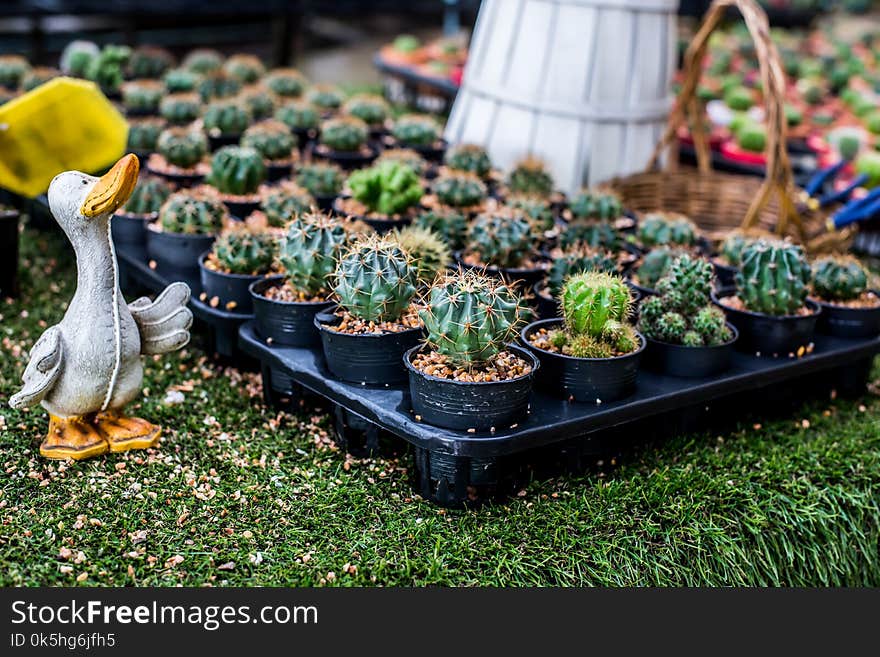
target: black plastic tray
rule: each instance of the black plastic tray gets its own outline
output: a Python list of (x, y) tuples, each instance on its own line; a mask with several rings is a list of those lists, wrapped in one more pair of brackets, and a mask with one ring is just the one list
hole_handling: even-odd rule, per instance
[(144, 247), (116, 245), (116, 251), (120, 269), (120, 285), (124, 292), (134, 293), (140, 287), (152, 293), (158, 293), (174, 280), (182, 280), (190, 286), (192, 293), (189, 306), (198, 322), (197, 327), (204, 328), (210, 340), (209, 350), (233, 361), (239, 365), (249, 367), (254, 366), (238, 348), (238, 329), (245, 322), (251, 319), (254, 315), (230, 312), (219, 308), (214, 308), (200, 300), (201, 288), (199, 273), (197, 269), (190, 275), (166, 272), (159, 268), (154, 269), (149, 266), (149, 259)]
[[(451, 109), (452, 104), (458, 92), (459, 86), (449, 80), (423, 75), (408, 66), (391, 64), (383, 60), (380, 54), (376, 54), (373, 60), (375, 68), (386, 78), (384, 82), (386, 96), (392, 103), (409, 105), (421, 110), (437, 114), (447, 114)], [(430, 94), (423, 93), (425, 89), (430, 90)], [(397, 84), (391, 84), (389, 80), (395, 80)]]
[(509, 492), (536, 463), (575, 461), (580, 466), (584, 456), (614, 451), (630, 439), (659, 437), (664, 433), (719, 426), (727, 420), (742, 420), (763, 405), (779, 407), (786, 401), (798, 403), (807, 396), (823, 393), (834, 387), (841, 394), (862, 392), (875, 355), (880, 353), (880, 339), (845, 340), (817, 335), (814, 353), (800, 359), (770, 359), (735, 353), (729, 371), (710, 379), (678, 379), (640, 370), (636, 393), (627, 399), (602, 405), (568, 403), (534, 390), (529, 418), (515, 428), (479, 435), (442, 429), (415, 421), (411, 411), (407, 387), (367, 387), (334, 380), (326, 369), (321, 349), (301, 349), (267, 345), (256, 333), (254, 322), (242, 324), (239, 334), (241, 349), (261, 361), (266, 400), (277, 404), (281, 397), (295, 395), (299, 386), (330, 401), (336, 408), (337, 427), (344, 442), (351, 440), (350, 429), (365, 431), (367, 448), (377, 446), (381, 432), (389, 432), (415, 447), (417, 487), (426, 498), (445, 505), (457, 505)]

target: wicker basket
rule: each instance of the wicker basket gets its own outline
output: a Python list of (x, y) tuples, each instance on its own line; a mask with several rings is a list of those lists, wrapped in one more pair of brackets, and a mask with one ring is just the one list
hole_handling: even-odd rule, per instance
[[(626, 206), (638, 212), (661, 210), (679, 212), (689, 216), (705, 231), (710, 239), (721, 239), (729, 229), (759, 227), (804, 243), (811, 252), (845, 249), (853, 233), (849, 230), (828, 232), (827, 216), (804, 198), (803, 192), (796, 187), (786, 146), (786, 122), (784, 110), (785, 76), (777, 50), (771, 40), (767, 16), (754, 0), (714, 0), (701, 27), (686, 52), (684, 63), (684, 80), (681, 91), (645, 173), (616, 178), (609, 183), (621, 196)], [(702, 119), (705, 110), (696, 93), (710, 36), (730, 6), (736, 6), (742, 14), (755, 45), (762, 85), (768, 134), (766, 175), (764, 179), (716, 172), (711, 169), (711, 155)], [(683, 124), (691, 127), (698, 164), (697, 168), (681, 167), (678, 162), (677, 134)], [(667, 170), (659, 170), (658, 166), (664, 151), (667, 155)]]

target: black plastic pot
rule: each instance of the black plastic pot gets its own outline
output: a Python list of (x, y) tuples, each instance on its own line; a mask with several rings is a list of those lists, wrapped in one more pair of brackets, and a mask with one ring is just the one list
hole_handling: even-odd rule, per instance
[(0, 297), (9, 297), (18, 295), (19, 233), (20, 212), (16, 209), (0, 210)]
[(221, 200), (227, 208), (232, 218), (242, 220), (249, 216), (253, 212), (259, 209), (260, 205), (260, 199), (243, 201), (230, 200), (221, 196)]
[(825, 334), (843, 338), (868, 338), (880, 335), (880, 306), (869, 308), (850, 308), (832, 304), (819, 300), (815, 300), (822, 309), (816, 327), (819, 332)]
[(169, 182), (176, 188), (189, 188), (201, 184), (204, 180), (206, 176), (202, 173), (177, 173), (169, 172), (153, 168), (148, 166), (147, 171), (151, 174), (161, 178)]
[(645, 298), (657, 295), (657, 291), (651, 288), (645, 287), (636, 283), (629, 278), (628, 277), (625, 281), (632, 290), (634, 294), (638, 294), (640, 298)]
[(218, 307), (222, 308), (230, 312), (249, 314), (253, 313), (252, 297), (249, 289), (252, 283), (261, 279), (262, 275), (224, 273), (207, 268), (204, 263), (210, 251), (201, 254), (198, 262), (200, 271), (201, 287), (208, 301), (215, 297), (219, 299)]
[(461, 256), (461, 252), (454, 252), (454, 258), (456, 263), (467, 269), (472, 269), (485, 270), (486, 274), (499, 277), (511, 284), (515, 284), (522, 289), (526, 290), (530, 289), (537, 283), (543, 279), (547, 273), (547, 267), (525, 268), (504, 268), (488, 265), (473, 265), (464, 261)]
[(731, 358), (738, 335), (735, 325), (727, 323), (734, 336), (725, 344), (714, 346), (691, 347), (663, 342), (647, 338), (647, 346), (644, 357), (645, 367), (670, 376), (682, 378), (706, 378), (725, 371), (730, 367)]
[(541, 364), (538, 374), (537, 383), (539, 387), (559, 397), (579, 402), (604, 403), (627, 397), (634, 392), (640, 361), (646, 345), (646, 339), (639, 333), (641, 345), (636, 351), (626, 355), (607, 359), (576, 358), (539, 349), (532, 346), (528, 339), (530, 335), (540, 328), (551, 328), (561, 325), (562, 319), (549, 319), (531, 323), (521, 330), (521, 340), (526, 347), (537, 356)]
[(716, 288), (721, 289), (730, 288), (735, 286), (736, 279), (736, 275), (739, 271), (738, 268), (724, 264), (713, 258), (711, 261), (713, 266), (716, 279)]
[(344, 170), (349, 171), (369, 166), (377, 158), (378, 154), (377, 148), (367, 145), (368, 152), (356, 151), (338, 151), (327, 148), (320, 144), (316, 144), (312, 151), (313, 158), (325, 160), (335, 163)]
[(427, 161), (437, 163), (442, 163), (448, 144), (445, 139), (441, 139), (431, 145), (415, 145), (405, 144), (401, 142), (396, 142), (396, 147), (401, 148), (405, 148), (413, 150), (417, 152)]
[(422, 328), (414, 328), (395, 333), (353, 335), (330, 330), (327, 326), (338, 322), (339, 318), (329, 311), (315, 315), (314, 324), (320, 334), (327, 367), (332, 374), (339, 379), (353, 383), (387, 385), (401, 385), (407, 381), (408, 375), (403, 360), (404, 354), (420, 342), (422, 335)]
[(252, 283), (249, 288), (258, 333), (265, 340), (271, 340), (272, 344), (296, 347), (318, 347), (322, 341), (315, 327), (315, 315), (333, 308), (333, 302), (284, 302), (270, 299), (264, 296), (265, 292), (272, 287), (280, 286), (285, 280), (284, 276), (272, 276)]
[(232, 145), (238, 145), (240, 141), (241, 135), (223, 135), (225, 134), (214, 135), (208, 134), (209, 148), (211, 152), (214, 152), (225, 146)]
[(739, 350), (764, 356), (787, 356), (797, 353), (801, 347), (806, 348), (812, 341), (817, 322), (822, 309), (815, 301), (807, 300), (806, 305), (812, 312), (808, 315), (774, 316), (731, 308), (722, 304), (719, 299), (735, 293), (731, 288), (723, 291), (713, 291), (711, 295), (714, 303), (724, 311), (728, 319), (738, 330), (739, 338), (736, 344)]
[[(377, 233), (382, 234), (389, 232), (394, 229), (404, 227), (411, 224), (413, 217), (404, 215), (396, 217), (379, 218), (362, 215), (350, 215), (355, 219), (363, 221), (372, 227)], [(341, 207), (341, 203), (347, 197), (338, 197), (333, 201), (332, 208), (335, 213), (341, 216), (350, 216)]]
[(128, 245), (144, 245), (146, 238), (146, 226), (157, 218), (158, 213), (152, 213), (145, 215), (128, 214), (123, 212), (117, 212), (112, 218), (110, 223), (111, 227), (111, 232), (114, 243)]
[(312, 143), (317, 139), (318, 131), (316, 128), (292, 128), (292, 132), (296, 135), (298, 142), (298, 147), (301, 153), (305, 153)]
[(527, 361), (533, 367), (529, 373), (516, 379), (506, 381), (474, 383), (443, 379), (426, 374), (412, 365), (412, 358), (425, 347), (421, 345), (411, 348), (402, 359), (408, 371), (412, 410), (421, 422), (453, 430), (483, 432), (508, 428), (527, 416), (533, 379), (540, 366), (538, 359), (531, 352), (511, 345), (507, 349)]
[(292, 172), (292, 163), (277, 163), (269, 161), (266, 166), (267, 174), (267, 182), (276, 182), (290, 177)]
[(559, 317), (560, 314), (557, 300), (550, 295), (545, 283), (542, 280), (533, 285), (532, 289), (534, 297), (537, 314), (540, 319), (551, 319)]
[(181, 234), (155, 230), (147, 228), (146, 233), (146, 248), (149, 257), (161, 266), (174, 270), (197, 270), (200, 255), (211, 248), (215, 239), (214, 235)]
[(320, 210), (327, 212), (333, 211), (335, 202), (339, 195), (332, 195), (328, 196), (316, 195), (314, 197), (317, 204)]

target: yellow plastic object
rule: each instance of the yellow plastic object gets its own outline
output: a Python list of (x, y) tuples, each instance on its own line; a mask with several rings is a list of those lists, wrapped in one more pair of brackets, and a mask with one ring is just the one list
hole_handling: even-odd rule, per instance
[(127, 142), (128, 129), (127, 122), (93, 82), (59, 76), (0, 107), (0, 186), (27, 197), (33, 197), (45, 192), (54, 176), (63, 171), (72, 170), (97, 172), (114, 163), (123, 155)]

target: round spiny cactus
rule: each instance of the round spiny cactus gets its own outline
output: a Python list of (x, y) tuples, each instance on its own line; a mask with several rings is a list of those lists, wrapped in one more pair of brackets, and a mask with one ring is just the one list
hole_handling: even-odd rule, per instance
[(765, 126), (752, 122), (746, 122), (736, 132), (737, 143), (743, 150), (760, 153), (765, 150), (767, 142), (767, 130)]
[(741, 266), (736, 278), (739, 297), (747, 309), (751, 311), (775, 316), (792, 315), (803, 307), (807, 296), (811, 273), (802, 247), (787, 242), (763, 240), (757, 240), (743, 249)]
[(275, 245), (274, 238), (269, 233), (252, 232), (246, 229), (236, 229), (221, 234), (213, 245), (212, 253), (217, 262), (226, 273), (244, 275), (263, 275), (271, 269), (275, 256)]
[(121, 211), (126, 214), (137, 215), (147, 215), (157, 213), (163, 204), (174, 190), (169, 184), (160, 178), (152, 176), (143, 176), (138, 181), (131, 195), (126, 202)]
[(403, 164), (392, 162), (384, 162), (365, 169), (355, 171), (348, 179), (348, 185), (354, 198), (365, 206), (371, 212), (384, 216), (392, 216), (400, 214), (417, 205), (422, 197), (423, 191), (419, 177), (413, 170)]
[(695, 244), (697, 240), (697, 228), (690, 219), (683, 215), (676, 213), (655, 212), (647, 214), (640, 223), (638, 231), (638, 238), (643, 245), (649, 247), (660, 245), (678, 245), (689, 246)]
[(85, 78), (89, 66), (92, 60), (100, 53), (100, 49), (94, 42), (83, 40), (75, 40), (68, 43), (62, 52), (60, 59), (60, 67), (62, 72), (66, 75), (81, 78)]
[(153, 80), (139, 80), (123, 84), (122, 91), (123, 104), (127, 110), (145, 113), (155, 113), (164, 95), (164, 87), (160, 82)]
[(27, 60), (23, 56), (11, 54), (0, 55), (0, 85), (10, 89), (17, 89), (21, 84), (23, 78), (30, 69), (30, 65)]
[(504, 283), (474, 270), (458, 271), (442, 277), (433, 283), (425, 297), (423, 306), (419, 313), (426, 330), (428, 344), (455, 366), (469, 369), (489, 361), (514, 340), (528, 310), (520, 297)]
[(320, 120), (320, 116), (317, 108), (305, 101), (289, 101), (279, 107), (275, 112), (274, 117), (287, 125), (293, 130), (310, 130), (315, 129), (319, 126)]
[(596, 189), (584, 189), (573, 196), (569, 204), (569, 208), (573, 217), (577, 219), (593, 219), (605, 221), (610, 221), (622, 216), (623, 212), (622, 202), (616, 193), (610, 190)]
[(252, 84), (261, 78), (265, 73), (265, 67), (257, 56), (246, 54), (236, 54), (229, 57), (225, 62), (223, 66), (223, 71), (229, 76), (237, 80), (243, 84)]
[(719, 255), (731, 266), (738, 267), (741, 261), (742, 253), (743, 249), (750, 243), (760, 238), (765, 239), (774, 239), (773, 235), (761, 229), (753, 228), (748, 229), (735, 229), (729, 232), (720, 247)]
[(320, 143), (335, 151), (341, 151), (350, 152), (359, 150), (366, 144), (368, 137), (368, 127), (362, 120), (352, 116), (345, 116), (326, 120), (321, 124)]
[(195, 92), (202, 78), (200, 74), (194, 72), (183, 68), (170, 69), (163, 77), (163, 81), (167, 93)]
[(487, 198), (487, 188), (480, 178), (473, 174), (462, 171), (453, 170), (440, 175), (432, 184), (432, 190), (441, 204), (452, 207), (469, 207), (481, 204)]
[(193, 128), (183, 128), (179, 127), (165, 129), (160, 133), (157, 143), (157, 150), (165, 159), (168, 163), (182, 169), (190, 169), (203, 160), (207, 152), (208, 146), (207, 139), (201, 131)]
[(235, 96), (240, 92), (242, 87), (240, 82), (236, 79), (229, 76), (221, 71), (206, 74), (199, 80), (197, 88), (200, 96), (204, 102), (229, 98)]
[(330, 197), (338, 195), (341, 191), (345, 180), (344, 174), (341, 168), (335, 164), (323, 162), (314, 162), (300, 166), (296, 179), (297, 184), (306, 190), (315, 197)]
[(394, 123), (391, 131), (394, 138), (405, 147), (416, 146), (429, 146), (437, 141), (440, 137), (440, 129), (436, 121), (432, 117), (425, 115), (409, 114), (400, 117)]
[(292, 181), (283, 181), (277, 185), (263, 188), (261, 199), (261, 207), (267, 218), (268, 224), (273, 227), (280, 227), (295, 219), (315, 206), (315, 200), (309, 192)]
[(129, 76), (134, 79), (160, 79), (174, 64), (174, 57), (169, 51), (163, 48), (152, 46), (140, 46), (133, 50), (128, 61), (128, 68)]
[(223, 55), (216, 50), (204, 48), (199, 48), (189, 52), (182, 62), (182, 66), (187, 69), (196, 73), (203, 74), (211, 73), (221, 70), (223, 65)]
[(660, 280), (667, 272), (675, 258), (685, 254), (683, 250), (666, 247), (659, 247), (653, 249), (643, 256), (642, 260), (637, 266), (635, 272), (638, 278), (638, 283), (645, 288), (654, 289)]
[(752, 91), (742, 86), (736, 86), (728, 89), (724, 94), (724, 103), (734, 111), (743, 112), (751, 108), (754, 103), (754, 96)]
[(451, 250), (444, 240), (431, 230), (413, 225), (404, 228), (393, 231), (391, 236), (410, 256), (417, 269), (417, 276), (420, 283), (425, 284), (430, 284), (440, 272), (445, 270), (451, 261)]
[(620, 246), (621, 240), (619, 233), (611, 224), (603, 221), (579, 220), (568, 223), (563, 229), (559, 238), (560, 246), (564, 249), (568, 249), (578, 245), (584, 245), (597, 249), (601, 249), (616, 252)]
[(577, 246), (563, 252), (560, 256), (553, 259), (547, 278), (549, 291), (554, 298), (560, 294), (565, 281), (572, 275), (592, 271), (599, 271), (609, 273), (615, 273), (618, 265), (610, 253), (601, 251), (585, 246)]
[(278, 259), (284, 269), (292, 287), (307, 299), (326, 294), (331, 276), (336, 269), (338, 259), (348, 240), (348, 235), (343, 225), (339, 219), (320, 212), (306, 212), (289, 223), (286, 234), (281, 240)]
[(481, 178), (486, 178), (491, 171), (492, 166), (491, 161), (485, 149), (479, 145), (473, 144), (459, 144), (447, 150), (444, 157), (444, 163), (449, 168), (458, 171), (464, 171), (475, 175)]
[(301, 72), (294, 68), (277, 68), (272, 70), (265, 76), (264, 81), (267, 87), (274, 93), (281, 97), (288, 98), (293, 98), (300, 97), (303, 93), (307, 85), (307, 81), (305, 77)]
[(554, 213), (549, 202), (544, 198), (535, 196), (515, 195), (507, 199), (506, 205), (526, 215), (532, 222), (537, 231), (545, 231), (552, 230), (555, 225)]
[(468, 231), (468, 245), (470, 250), (477, 254), (482, 264), (503, 268), (517, 268), (533, 250), (534, 238), (530, 221), (523, 215), (506, 208), (502, 208), (495, 212), (479, 214), (472, 222)]
[(416, 173), (420, 176), (424, 174), (428, 166), (427, 162), (418, 152), (411, 149), (397, 148), (384, 150), (376, 160), (376, 164), (384, 162), (397, 162), (410, 167)]
[(238, 146), (225, 146), (214, 153), (211, 160), (211, 170), (208, 181), (212, 185), (222, 193), (239, 196), (254, 194), (266, 179), (266, 168), (261, 154), (253, 148)]
[(444, 240), (450, 248), (457, 251), (464, 247), (468, 225), (466, 217), (460, 212), (452, 208), (441, 208), (428, 209), (420, 214), (414, 219), (414, 225), (430, 230)]
[(202, 109), (201, 99), (197, 94), (184, 92), (167, 95), (160, 101), (159, 108), (160, 115), (171, 125), (182, 125), (189, 124), (200, 116)]
[(341, 306), (353, 316), (368, 322), (392, 322), (398, 320), (409, 307), (418, 283), (417, 270), (408, 254), (393, 240), (372, 235), (361, 239), (351, 245), (340, 259), (334, 274), (333, 290)]
[(240, 92), (235, 98), (248, 109), (251, 114), (252, 119), (258, 121), (272, 117), (276, 109), (275, 96), (259, 85), (251, 85)]
[(259, 152), (266, 161), (282, 161), (291, 159), (293, 150), (297, 144), (297, 139), (288, 126), (279, 120), (268, 119), (248, 127), (243, 134), (240, 142), (242, 146), (253, 148)]
[(516, 162), (508, 177), (507, 185), (511, 193), (544, 197), (549, 197), (553, 193), (554, 182), (543, 161), (534, 157), (528, 157)]
[(209, 134), (218, 135), (240, 135), (246, 130), (252, 119), (250, 112), (243, 104), (236, 100), (221, 100), (212, 102), (206, 107), (203, 118), (204, 127)]
[(171, 194), (159, 210), (159, 222), (164, 230), (171, 233), (213, 235), (221, 232), (228, 216), (225, 205), (213, 195), (189, 190), (185, 190)]
[(381, 96), (374, 94), (356, 94), (347, 100), (343, 106), (343, 112), (348, 115), (355, 117), (359, 119), (372, 128), (382, 126), (389, 115), (390, 109), (387, 103)]
[(858, 298), (868, 289), (869, 274), (865, 267), (855, 258), (851, 256), (825, 256), (820, 258), (812, 265), (813, 291), (822, 299), (828, 301), (850, 301)]
[(343, 99), (343, 95), (339, 88), (334, 85), (326, 84), (315, 84), (307, 90), (305, 98), (307, 102), (316, 107), (320, 111), (332, 111), (337, 109), (342, 105)]
[(156, 149), (159, 136), (163, 129), (164, 123), (161, 119), (155, 118), (148, 118), (144, 119), (134, 120), (129, 121), (129, 128), (127, 144), (127, 150), (142, 153), (151, 152)]

